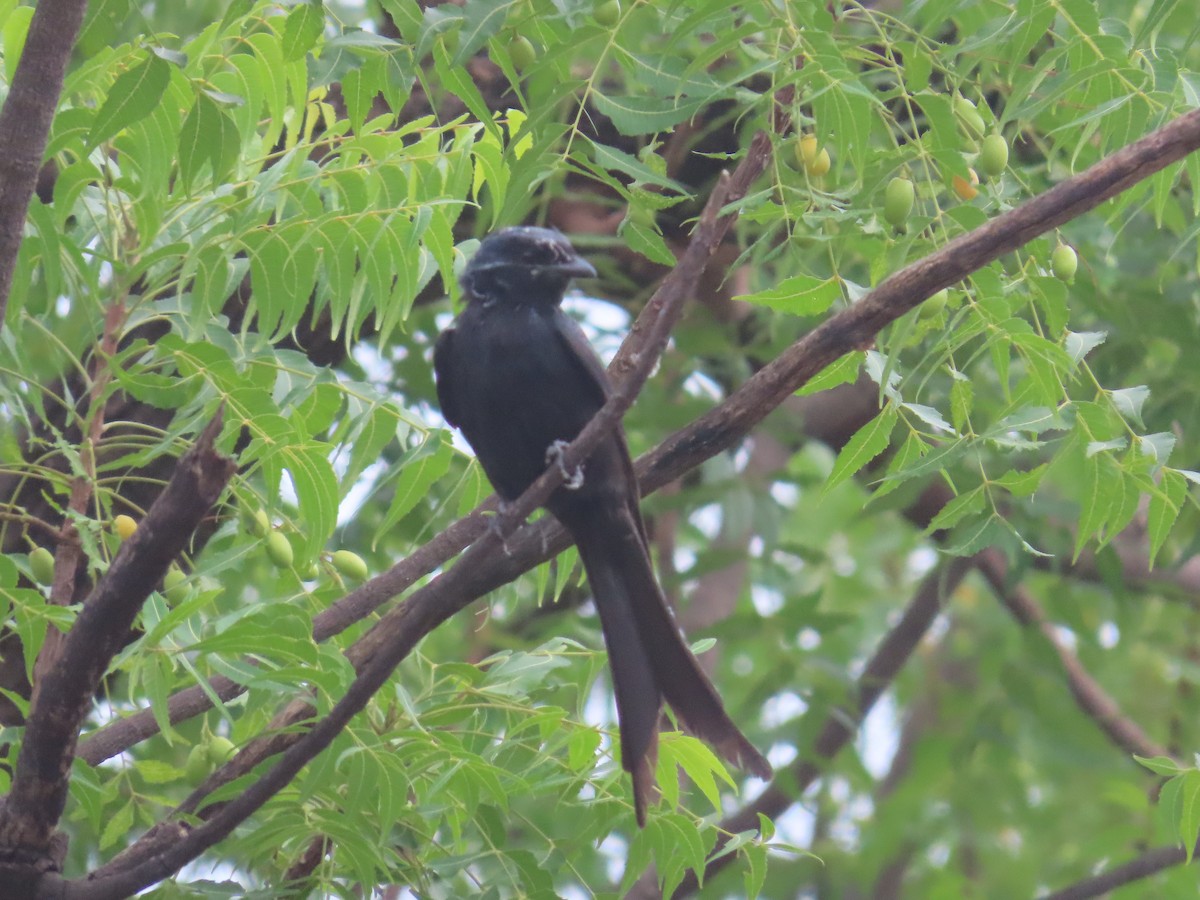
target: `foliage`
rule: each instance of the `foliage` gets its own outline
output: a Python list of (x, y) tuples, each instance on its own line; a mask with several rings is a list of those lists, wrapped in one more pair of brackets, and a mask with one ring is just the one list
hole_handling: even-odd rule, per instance
[[(0, 611), (23, 645), (27, 676), (50, 628), (68, 626), (75, 608), (51, 606), (29, 575), (40, 519), (59, 522), (81, 475), (94, 490), (87, 514), (72, 513), (93, 579), (115, 554), (114, 515), (143, 515), (155, 485), (219, 407), (227, 417), (220, 444), (241, 466), (226, 505), (181, 565), (187, 578), (149, 599), (88, 730), (149, 706), (159, 732), (95, 768), (77, 761), (65, 823), (72, 840), (65, 873), (77, 876), (110, 859), (189, 794), (188, 753), (220, 734), (242, 747), (305, 690), (324, 713), (354, 679), (344, 654), (364, 625), (315, 642), (312, 619), (354, 586), (331, 554), (351, 547), (378, 575), (485, 498), (487, 482), (435, 413), (428, 349), (458, 298), (455, 273), (487, 230), (523, 221), (565, 222), (564, 206), (611, 226), (576, 238), (602, 271), (602, 293), (634, 309), (674, 254), (721, 167), (736, 164), (784, 100), (795, 128), (776, 134), (769, 173), (738, 203), (737, 250), (723, 273), (750, 307), (739, 323), (693, 314), (626, 422), (632, 446), (643, 451), (713, 406), (764, 361), (892, 273), (1199, 104), (1200, 36), (1190, 4), (1092, 0), (910, 4), (888, 10), (809, 3), (625, 2), (613, 27), (596, 21), (593, 0), (478, 0), (423, 9), (415, 0), (386, 0), (371, 10), (245, 0), (140, 10), (116, 0), (93, 5), (50, 135), (53, 195), (33, 200), (0, 346)], [(1197, 325), (1200, 156), (1194, 155), (955, 285), (940, 308), (914, 310), (809, 384), (808, 397), (864, 377), (881, 410), (834, 448), (803, 441), (795, 418), (761, 431), (645, 505), (664, 533), (663, 577), (682, 596), (735, 563), (746, 565), (740, 604), (720, 625), (715, 679), (735, 717), (779, 765), (811, 754), (823, 716), (848, 700), (856, 674), (934, 558), (999, 548), (1109, 693), (1155, 738), (1183, 755), (1194, 748), (1195, 614), (1170, 580), (1196, 548), (1200, 358), (1190, 352)], [(609, 731), (609, 695), (594, 614), (534, 615), (538, 603), (580, 600), (571, 552), (491, 594), (485, 615), (435, 631), (331, 747), (206, 860), (220, 876), (187, 871), (156, 889), (161, 896), (270, 892), (316, 837), (333, 846), (309, 887), (338, 897), (393, 882), (427, 897), (584, 895), (630, 889), (651, 864), (668, 891), (717, 849), (721, 816), (759, 791), (686, 736), (664, 738), (659, 778), (666, 799), (638, 834)], [(880, 787), (890, 754), (863, 743), (771, 828), (734, 835), (737, 874), (722, 874), (719, 891), (791, 897), (800, 883), (848, 896), (903, 858), (910, 896), (1024, 896), (1077, 879), (1149, 842), (1195, 841), (1194, 768), (1160, 763), (1180, 812), (1155, 820), (1148, 777), (1073, 704), (1054, 655), (971, 581), (954, 598), (936, 635), (896, 682), (868, 735), (884, 744), (907, 738), (901, 722), (924, 716), (899, 786)], [(247, 690), (203, 716), (171, 726), (167, 697), (217, 674)], [(29, 24), (14, 0), (0, 0), (6, 86)], [(921, 529), (900, 514), (932, 483), (953, 497)], [(884, 215), (884, 191), (898, 177), (915, 185), (915, 202), (900, 225)], [(599, 346), (611, 347), (626, 317), (581, 301)], [(994, 133), (1012, 148), (1006, 170), (991, 178), (976, 156)], [(756, 471), (750, 451), (772, 437), (789, 449), (782, 468)], [(1054, 276), (1050, 256), (1061, 239), (1080, 257), (1073, 282)], [(1160, 892), (1196, 887), (1183, 869), (1159, 876)], [(832, 161), (827, 172), (805, 161), (802, 134)], [(514, 59), (514, 34), (534, 44), (534, 59)], [(208, 798), (234, 797), (263, 767)], [(22, 729), (2, 730), (13, 761)]]

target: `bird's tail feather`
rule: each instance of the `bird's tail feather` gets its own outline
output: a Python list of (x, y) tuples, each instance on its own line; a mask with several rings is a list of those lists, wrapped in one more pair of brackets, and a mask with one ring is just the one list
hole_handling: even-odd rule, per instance
[(644, 807), (653, 779), (654, 754), (657, 747), (657, 721), (663, 698), (670, 704), (687, 730), (710, 744), (726, 760), (763, 778), (771, 777), (772, 767), (729, 718), (717, 692), (683, 638), (653, 572), (649, 554), (629, 508), (592, 504), (587, 516), (574, 516), (567, 524), (577, 542), (599, 612), (609, 652), (621, 729), (624, 766), (634, 777), (635, 800), (640, 824), (644, 819)]

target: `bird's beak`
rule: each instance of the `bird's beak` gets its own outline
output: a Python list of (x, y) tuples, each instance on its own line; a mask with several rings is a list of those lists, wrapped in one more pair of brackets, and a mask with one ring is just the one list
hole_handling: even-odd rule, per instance
[(568, 277), (579, 278), (597, 278), (597, 273), (593, 266), (583, 258), (577, 255), (563, 263), (557, 263), (551, 267), (554, 271)]

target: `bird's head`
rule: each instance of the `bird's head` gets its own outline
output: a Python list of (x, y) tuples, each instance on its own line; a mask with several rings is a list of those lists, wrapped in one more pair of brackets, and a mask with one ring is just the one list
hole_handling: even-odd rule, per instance
[(570, 279), (577, 277), (596, 277), (596, 270), (576, 252), (568, 240), (557, 230), (528, 226), (504, 228), (483, 239), (477, 252), (465, 269), (461, 278), (462, 287), (473, 297), (486, 302), (507, 301), (519, 303), (559, 302)]

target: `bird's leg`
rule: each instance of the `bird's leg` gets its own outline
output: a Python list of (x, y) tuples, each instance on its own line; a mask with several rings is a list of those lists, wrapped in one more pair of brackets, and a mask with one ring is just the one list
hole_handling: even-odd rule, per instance
[(569, 445), (568, 441), (556, 440), (546, 449), (545, 460), (547, 465), (556, 464), (564, 477), (563, 488), (573, 491), (582, 487), (584, 483), (584, 474), (582, 466), (577, 467), (574, 472), (568, 471), (563, 462), (564, 452)]
[(513, 504), (507, 500), (497, 497), (497, 509), (495, 514), (486, 516), (487, 528), (489, 532), (497, 535), (501, 541), (502, 550), (506, 556), (512, 557), (512, 552), (508, 546), (506, 538), (503, 533), (502, 524), (503, 520), (511, 518), (512, 514)]

